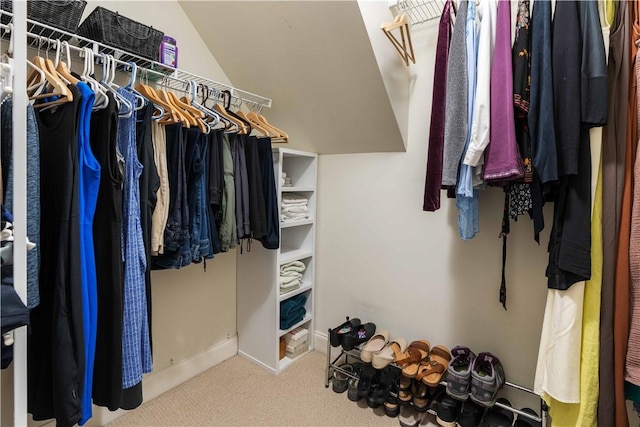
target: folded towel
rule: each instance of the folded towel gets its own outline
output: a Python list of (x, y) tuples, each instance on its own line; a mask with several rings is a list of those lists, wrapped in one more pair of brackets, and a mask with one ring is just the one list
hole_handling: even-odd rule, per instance
[(302, 279), (303, 275), (302, 273), (296, 271), (290, 270), (291, 271), (280, 272), (280, 277), (283, 278), (291, 278)]
[(302, 196), (292, 193), (287, 193), (282, 195), (282, 203), (284, 204), (289, 203), (293, 203), (305, 201), (308, 202), (308, 199)]
[(290, 287), (283, 288), (282, 286), (280, 289), (280, 294), (282, 295), (293, 291), (300, 288), (300, 284), (298, 284), (298, 285)]
[(307, 296), (303, 294), (299, 294), (280, 303), (280, 312), (281, 318), (289, 318), (291, 312), (300, 308), (303, 308), (306, 302)]
[(296, 277), (288, 276), (280, 276), (280, 283), (281, 285), (285, 285), (292, 282), (298, 280), (299, 282), (300, 278)]
[(300, 279), (298, 278), (294, 278), (293, 280), (285, 282), (280, 282), (280, 286), (279, 284), (280, 289), (289, 289), (295, 287), (300, 287), (302, 283)]
[(280, 329), (284, 330), (289, 328), (304, 319), (306, 312), (305, 307), (301, 307), (293, 312), (292, 312), (290, 317), (284, 318), (281, 317), (280, 322)]
[(287, 178), (288, 175), (287, 174), (285, 171), (282, 171), (282, 176), (283, 178)]
[(305, 271), (306, 267), (306, 265), (301, 261), (294, 261), (280, 265), (280, 272), (292, 271), (301, 272)]
[(283, 206), (282, 209), (282, 213), (305, 213), (309, 210), (307, 206), (304, 206), (301, 205), (297, 206)]

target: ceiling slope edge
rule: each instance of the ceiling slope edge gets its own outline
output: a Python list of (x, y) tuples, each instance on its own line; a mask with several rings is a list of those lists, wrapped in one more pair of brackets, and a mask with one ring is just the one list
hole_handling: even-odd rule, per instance
[(354, 1), (179, 1), (181, 6), (215, 58), (236, 87), (274, 99), (273, 107), (262, 112), (270, 121), (290, 135), (289, 147), (326, 154), (401, 152), (406, 150), (409, 80), (407, 71), (400, 68), (396, 58), (387, 57), (375, 31), (382, 21), (376, 21), (384, 11), (388, 20), (393, 18), (385, 1), (363, 6)]

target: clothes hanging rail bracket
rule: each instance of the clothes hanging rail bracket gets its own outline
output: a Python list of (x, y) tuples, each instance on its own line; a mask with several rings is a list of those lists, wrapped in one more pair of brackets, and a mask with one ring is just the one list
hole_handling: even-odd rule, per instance
[[(59, 41), (65, 40), (69, 42), (69, 48), (81, 56), (83, 47), (90, 47), (99, 59), (105, 55), (113, 56), (121, 71), (129, 71), (131, 61), (138, 66), (138, 72), (150, 76), (156, 76), (151, 81), (165, 80), (165, 87), (177, 90), (185, 91), (184, 84), (188, 81), (193, 81), (197, 84), (210, 89), (210, 95), (228, 90), (235, 104), (240, 106), (243, 102), (250, 110), (259, 111), (266, 107), (270, 108), (272, 104), (271, 99), (218, 82), (177, 68), (173, 68), (158, 62), (106, 45), (102, 43), (67, 32), (27, 18), (27, 36), (31, 39), (28, 45), (35, 48), (42, 47), (43, 42), (47, 44), (46, 50), (54, 50)], [(6, 21), (11, 22), (13, 14), (0, 9), (0, 34), (4, 39), (8, 39), (11, 28)]]

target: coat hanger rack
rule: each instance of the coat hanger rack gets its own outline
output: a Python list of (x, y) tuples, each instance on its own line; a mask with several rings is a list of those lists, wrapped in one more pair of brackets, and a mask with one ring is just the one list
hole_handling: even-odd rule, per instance
[[(171, 67), (107, 45), (67, 32), (33, 20), (27, 19), (27, 26), (28, 46), (39, 47), (43, 50), (54, 50), (57, 45), (58, 41), (68, 41), (70, 49), (82, 57), (82, 47), (90, 47), (97, 57), (104, 55), (110, 55), (114, 57), (119, 70), (128, 72), (131, 68), (130, 62), (135, 63), (139, 72), (145, 73), (149, 76), (155, 76), (156, 80), (161, 80), (166, 76), (180, 82), (180, 86), (191, 80), (207, 86), (213, 90), (214, 87), (218, 92), (229, 90), (234, 101), (243, 104), (252, 111), (259, 111), (266, 107), (271, 108), (272, 100), (253, 93), (235, 88), (229, 85), (196, 75), (187, 71)], [(0, 34), (2, 38), (8, 39), (12, 28), (8, 24), (13, 18), (13, 14), (0, 9)]]

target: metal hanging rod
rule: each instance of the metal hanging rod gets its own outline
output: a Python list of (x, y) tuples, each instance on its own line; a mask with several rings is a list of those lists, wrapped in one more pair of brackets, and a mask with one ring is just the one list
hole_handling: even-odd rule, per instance
[(409, 18), (412, 25), (415, 25), (427, 22), (440, 17), (444, 6), (445, 0), (396, 0), (395, 6), (399, 14), (406, 14)]
[[(172, 89), (185, 91), (184, 87), (191, 81), (203, 87), (208, 87), (211, 95), (226, 90), (230, 92), (235, 105), (239, 106), (243, 103), (252, 110), (259, 111), (266, 107), (270, 108), (273, 100), (206, 78), (202, 77), (180, 69), (171, 67), (107, 45), (31, 20), (27, 18), (27, 35), (31, 40), (28, 44), (35, 48), (47, 44), (48, 51), (55, 49), (60, 41), (68, 41), (70, 49), (82, 56), (82, 47), (90, 47), (96, 56), (111, 55), (123, 71), (130, 70), (130, 62), (136, 64), (139, 73), (154, 77), (149, 79), (155, 81), (161, 80), (174, 81), (172, 85), (164, 85)], [(6, 11), (0, 10), (0, 28), (2, 37), (6, 39), (12, 27), (8, 25), (12, 19), (12, 14)]]

